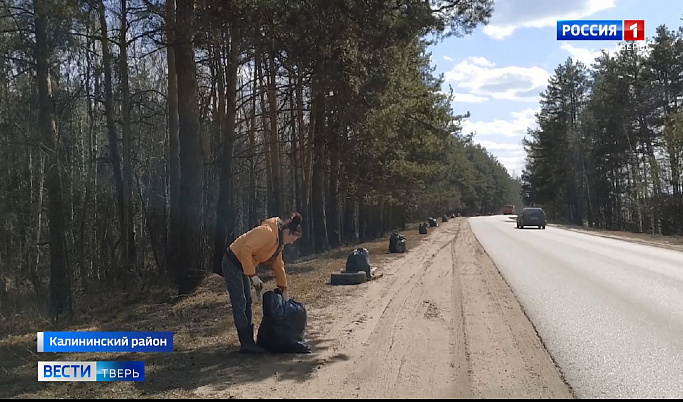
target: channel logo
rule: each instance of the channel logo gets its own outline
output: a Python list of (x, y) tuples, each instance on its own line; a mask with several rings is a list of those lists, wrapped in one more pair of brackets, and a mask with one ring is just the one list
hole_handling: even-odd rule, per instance
[(87, 362), (77, 362), (70, 361), (66, 362), (38, 362), (38, 381), (84, 382), (134, 381), (145, 381), (144, 362), (139, 361), (129, 362), (109, 361)]
[(625, 28), (623, 33), (625, 41), (638, 41), (645, 40), (645, 24), (644, 20), (624, 20), (624, 26)]
[(557, 40), (599, 40), (634, 41), (645, 40), (645, 24), (644, 20), (557, 20)]

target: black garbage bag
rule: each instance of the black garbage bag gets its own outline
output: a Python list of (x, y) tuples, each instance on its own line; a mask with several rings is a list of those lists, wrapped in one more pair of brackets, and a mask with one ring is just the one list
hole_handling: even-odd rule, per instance
[(407, 245), (407, 241), (405, 237), (397, 232), (393, 232), (390, 237), (390, 241), (389, 248), (390, 253), (402, 253), (406, 251)]
[(428, 218), (429, 226), (432, 227), (438, 227), (438, 224), (436, 219), (432, 217), (430, 217)]
[(365, 272), (368, 279), (372, 278), (371, 277), (371, 269), (370, 264), (369, 253), (367, 249), (363, 248), (358, 248), (348, 255), (345, 270), (348, 272)]
[(428, 227), (427, 223), (424, 223), (424, 222), (420, 224), (418, 230), (419, 228), (419, 234), (428, 234)]
[(397, 252), (400, 253), (405, 253), (407, 250), (407, 239), (404, 237), (403, 237), (397, 241)]
[(443, 215), (442, 218), (442, 222), (448, 222), (449, 219), (447, 215)]
[(257, 339), (257, 345), (269, 352), (274, 353), (312, 353), (311, 347), (304, 339), (307, 320), (307, 314), (304, 305), (290, 298), (286, 303), (282, 297), (280, 289), (273, 291), (268, 291), (263, 294), (263, 318), (258, 330)]

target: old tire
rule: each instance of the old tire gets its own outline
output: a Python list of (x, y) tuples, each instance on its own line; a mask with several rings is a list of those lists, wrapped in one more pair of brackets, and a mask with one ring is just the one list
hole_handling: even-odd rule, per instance
[(331, 285), (355, 285), (365, 283), (367, 279), (366, 273), (362, 271), (358, 272), (335, 272), (331, 273), (330, 282)]

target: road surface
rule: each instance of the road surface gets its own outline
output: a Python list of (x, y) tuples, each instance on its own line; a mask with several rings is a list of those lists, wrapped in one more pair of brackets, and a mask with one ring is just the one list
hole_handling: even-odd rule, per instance
[[(379, 269), (385, 274), (382, 278), (359, 286), (335, 287), (328, 291), (348, 293), (342, 300), (324, 309), (309, 311), (309, 341), (315, 345), (313, 355), (275, 357), (271, 355), (250, 357), (248, 367), (238, 367), (222, 374), (219, 382), (198, 387), (194, 393), (200, 397), (233, 398), (271, 397), (280, 398), (572, 398), (571, 393), (509, 288), (474, 237), (466, 218), (457, 218), (432, 229), (423, 242), (402, 257)], [(251, 381), (233, 380), (247, 375)]]
[(469, 219), (472, 230), (512, 289), (577, 398), (683, 398), (683, 252), (590, 235), (548, 226), (545, 230), (531, 229), (516, 229), (514, 218), (495, 216)]

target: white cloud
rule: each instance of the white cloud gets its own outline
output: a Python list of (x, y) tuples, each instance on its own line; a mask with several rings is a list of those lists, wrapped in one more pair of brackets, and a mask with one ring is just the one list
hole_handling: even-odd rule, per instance
[(451, 57), (447, 56), (443, 56), (443, 59), (447, 61), (452, 61), (453, 59)]
[(479, 140), (475, 138), (474, 141), (482, 146), (490, 153), (507, 169), (508, 173), (512, 175), (514, 174), (521, 175), (523, 169), (525, 164), (526, 153), (521, 142), (517, 143), (503, 143), (486, 140)]
[(601, 53), (601, 51), (592, 49), (582, 48), (576, 47), (568, 43), (564, 42), (560, 46), (560, 48), (567, 51), (573, 59), (581, 62), (589, 66), (590, 66)]
[(484, 67), (493, 67), (495, 64), (484, 57), (477, 56), (473, 56), (468, 58), (473, 64)]
[[(507, 169), (509, 174), (521, 175), (523, 169), (525, 165), (526, 153), (521, 141), (526, 135), (528, 128), (537, 128), (535, 116), (539, 109), (528, 108), (518, 112), (512, 112), (510, 120), (495, 119), (491, 121), (479, 121), (473, 122), (466, 120), (462, 122), (464, 134), (475, 133), (474, 142), (480, 144), (490, 152)], [(487, 137), (493, 139), (481, 139), (481, 137)], [(498, 141), (494, 140), (498, 137)]]
[(459, 93), (453, 93), (453, 102), (476, 103), (481, 103), (486, 101), (489, 99), (486, 97), (478, 96), (473, 94)]
[(510, 175), (514, 175), (521, 176), (522, 173), (525, 166), (525, 157), (500, 157), (493, 154), (496, 158), (507, 170)]
[(481, 121), (473, 122), (465, 119), (462, 123), (462, 132), (467, 135), (471, 132), (475, 132), (476, 136), (499, 135), (509, 137), (523, 137), (526, 133), (528, 128), (535, 128), (536, 124), (535, 113), (537, 113), (538, 109), (529, 108), (518, 112), (511, 112), (512, 120), (507, 120), (497, 119), (490, 121)]
[(603, 50), (611, 55), (615, 55), (622, 47), (622, 43), (618, 43), (611, 48), (606, 49), (602, 48), (585, 48), (577, 47), (567, 42), (561, 42), (560, 48), (567, 51), (574, 60), (580, 61), (586, 65), (590, 66), (594, 63), (596, 58), (600, 56)]
[(564, 0), (509, 0), (505, 1), (497, 1), (494, 6), (494, 11), (489, 24), (483, 28), (483, 32), (496, 39), (503, 39), (511, 34), (517, 29), (525, 27), (538, 28), (556, 26), (557, 20), (568, 19), (579, 19), (584, 18), (603, 10), (614, 8), (617, 0), (574, 0), (570, 1)]
[(469, 57), (456, 65), (449, 71), (445, 73), (445, 81), (454, 83), (457, 88), (463, 89), (476, 96), (490, 96), (496, 99), (527, 101), (538, 102), (540, 92), (544, 89), (550, 75), (546, 70), (538, 66), (528, 67), (511, 66), (503, 67), (495, 67), (494, 63), (483, 57)]
[(502, 151), (511, 152), (513, 151), (524, 152), (523, 146), (520, 142), (519, 144), (501, 143), (496, 142), (487, 140), (481, 140), (475, 139), (475, 142), (481, 145), (490, 151)]

